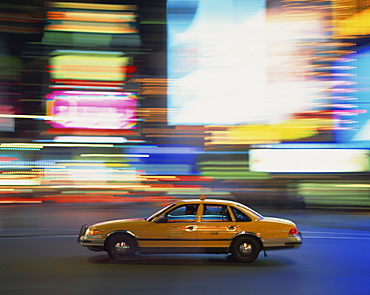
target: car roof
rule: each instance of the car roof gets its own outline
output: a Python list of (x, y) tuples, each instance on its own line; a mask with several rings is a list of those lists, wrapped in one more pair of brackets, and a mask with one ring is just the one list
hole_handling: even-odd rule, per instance
[(241, 203), (235, 201), (219, 199), (203, 199), (205, 200), (199, 199), (182, 199), (184, 200), (179, 200), (173, 203), (176, 205), (180, 205), (185, 204), (183, 205), (190, 204), (216, 204), (227, 205), (240, 206), (242, 207), (250, 213), (258, 217), (259, 218), (263, 218), (263, 216), (262, 215), (251, 208)]
[(207, 199), (203, 200), (199, 199), (182, 199), (184, 200), (179, 200), (174, 203), (179, 204), (196, 203), (211, 204), (209, 203), (215, 204), (215, 203), (219, 204), (230, 205), (235, 205), (240, 204), (237, 202), (228, 200), (218, 199)]

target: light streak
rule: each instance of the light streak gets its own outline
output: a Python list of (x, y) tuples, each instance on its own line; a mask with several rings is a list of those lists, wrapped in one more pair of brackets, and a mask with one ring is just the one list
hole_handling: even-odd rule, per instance
[(84, 157), (137, 157), (142, 158), (149, 157), (149, 155), (147, 154), (82, 154), (79, 156)]

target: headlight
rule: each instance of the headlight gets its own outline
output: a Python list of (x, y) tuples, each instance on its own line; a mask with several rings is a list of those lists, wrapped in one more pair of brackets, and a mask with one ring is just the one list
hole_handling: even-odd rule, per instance
[(93, 228), (89, 228), (86, 232), (86, 235), (92, 236), (93, 235), (100, 235), (102, 234), (101, 231)]

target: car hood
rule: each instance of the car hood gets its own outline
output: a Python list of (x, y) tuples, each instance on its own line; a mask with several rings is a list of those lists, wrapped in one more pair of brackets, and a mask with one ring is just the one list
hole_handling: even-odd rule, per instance
[(146, 222), (147, 221), (143, 218), (136, 218), (134, 219), (126, 219), (112, 220), (93, 224), (93, 226), (98, 228), (111, 227), (117, 225), (123, 224), (127, 225), (131, 225), (138, 224)]

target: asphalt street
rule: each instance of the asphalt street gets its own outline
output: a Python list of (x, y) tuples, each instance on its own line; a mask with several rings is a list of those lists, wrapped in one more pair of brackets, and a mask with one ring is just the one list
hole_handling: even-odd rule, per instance
[(78, 245), (77, 237), (81, 224), (120, 218), (146, 217), (162, 205), (132, 205), (42, 204), (40, 205), (13, 205), (0, 207), (0, 295), (18, 294), (134, 294), (175, 295), (190, 294), (194, 295), (243, 294), (272, 294), (276, 295), (297, 294), (334, 294), (338, 295), (357, 294), (370, 294), (369, 278), (370, 274), (370, 212), (354, 212), (311, 210), (280, 210), (269, 208), (258, 208), (259, 212), (266, 216), (287, 218), (295, 221), (303, 236), (303, 246), (299, 249), (276, 251), (268, 251), (265, 258), (262, 252), (253, 264), (236, 263), (229, 260), (227, 255), (142, 255), (133, 260), (120, 263), (111, 261), (105, 252), (92, 252)]

